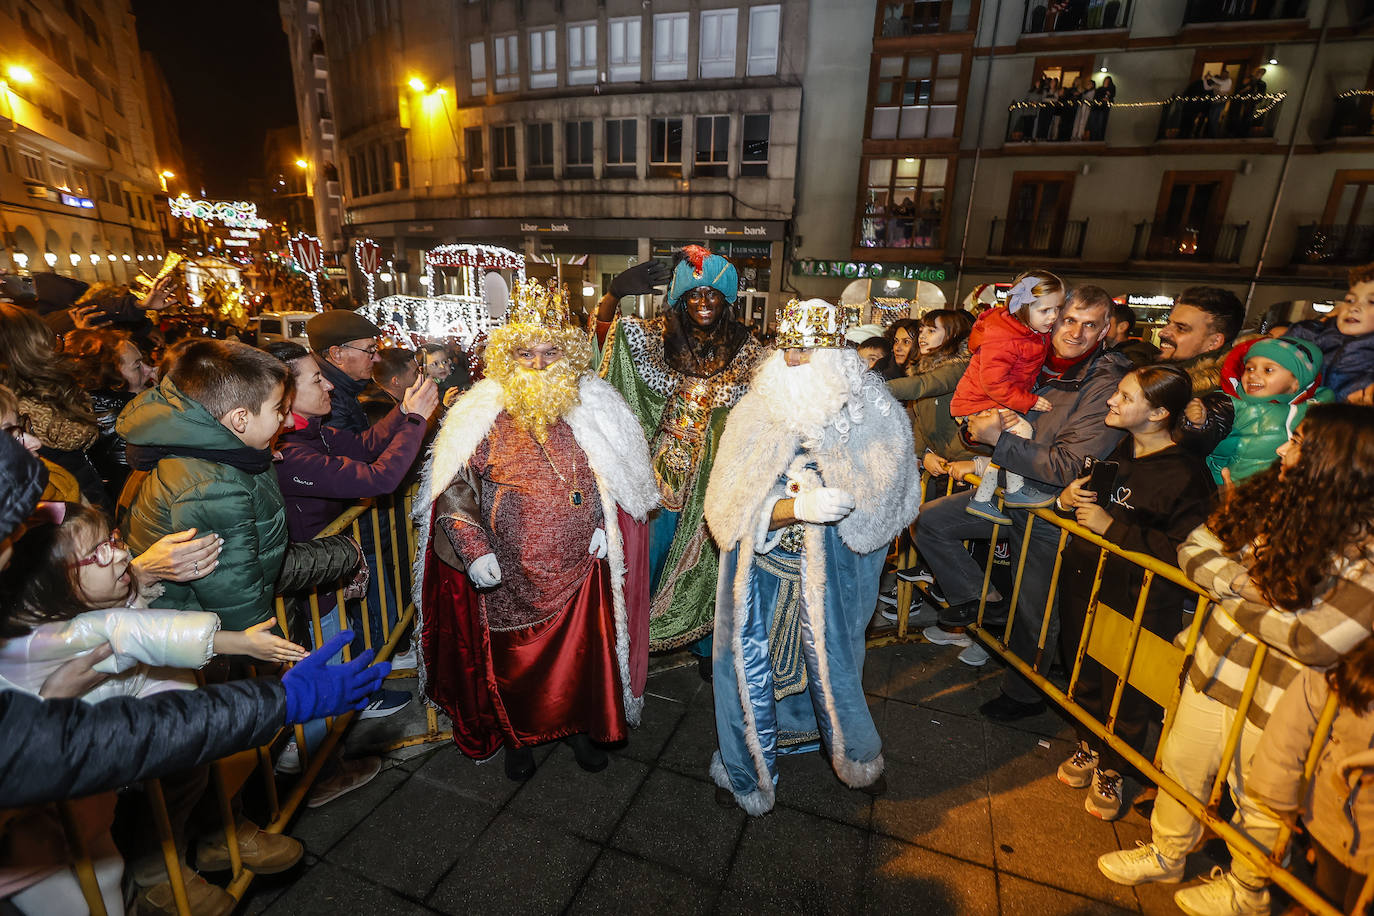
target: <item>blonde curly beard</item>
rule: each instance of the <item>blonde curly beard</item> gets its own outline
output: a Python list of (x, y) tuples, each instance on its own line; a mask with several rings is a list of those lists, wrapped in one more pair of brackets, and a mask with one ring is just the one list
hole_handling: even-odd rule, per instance
[[(588, 370), (591, 354), (590, 344), (585, 333), (573, 328), (552, 330), (532, 325), (512, 324), (492, 330), (486, 354), (486, 375), (499, 382), (505, 394), (505, 408), (517, 425), (526, 430), (541, 444), (547, 443), (549, 427), (565, 416), (580, 401), (579, 380)], [(520, 365), (515, 356), (516, 350), (542, 342), (554, 343), (563, 350), (564, 356), (542, 370), (528, 369)]]

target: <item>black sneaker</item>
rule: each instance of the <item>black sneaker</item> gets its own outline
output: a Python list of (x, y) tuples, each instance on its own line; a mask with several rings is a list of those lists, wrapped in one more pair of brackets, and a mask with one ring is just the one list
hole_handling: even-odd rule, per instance
[[(977, 623), (978, 617), (979, 598), (970, 601), (948, 606), (939, 612), (938, 619), (940, 626), (947, 629), (951, 627), (967, 627)], [(985, 608), (983, 626), (994, 627), (1005, 625), (1009, 606), (1005, 599), (1001, 598), (995, 601), (989, 600)]]
[(941, 608), (948, 606), (948, 602), (939, 586), (935, 582), (925, 583), (918, 581), (914, 583), (915, 590), (925, 602), (934, 607)]
[(1012, 722), (1044, 713), (1047, 709), (1047, 704), (1042, 700), (1028, 703), (1024, 703), (1002, 693), (997, 697), (980, 705), (980, 713), (991, 720), (1002, 722)]

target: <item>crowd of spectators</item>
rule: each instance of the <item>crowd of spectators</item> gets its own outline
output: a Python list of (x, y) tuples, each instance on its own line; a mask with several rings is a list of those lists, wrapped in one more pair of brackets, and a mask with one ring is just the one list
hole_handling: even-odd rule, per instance
[[(151, 772), (159, 777), (187, 891), (194, 913), (228, 913), (235, 900), (198, 873), (225, 870), (231, 862), (206, 764), (212, 757), (266, 741), (286, 722), (302, 724), (311, 753), (325, 736), (325, 718), (353, 708), (360, 719), (392, 714), (412, 701), (408, 693), (380, 688), (385, 666), (369, 666), (358, 601), (371, 598), (373, 648), (397, 621), (400, 602), (390, 600), (388, 622), (379, 621), (379, 587), (394, 599), (390, 555), (377, 557), (370, 520), (358, 533), (317, 537), (340, 512), (367, 497), (385, 503), (409, 482), (439, 408), (441, 383), (456, 397), (464, 385), (445, 344), (428, 344), (423, 365), (414, 350), (381, 346), (379, 329), (352, 311), (326, 311), (307, 324), (310, 349), (288, 341), (260, 349), (196, 334), (169, 345), (145, 317), (169, 295), (160, 288), (139, 302), (125, 287), (91, 291), (70, 279), (41, 274), (33, 284), (8, 284), (0, 310), (0, 412), (6, 489), (0, 593), (0, 675), (8, 730), (11, 694), (94, 703), (112, 697), (148, 700), (194, 688), (217, 699), (194, 729), (202, 748), (180, 744), (163, 766), (106, 767), (129, 774), (89, 788), (101, 791), (71, 808), (110, 912), (123, 912), (122, 877), (144, 913), (175, 913), (169, 875), (143, 793), (106, 792)], [(17, 817), (0, 816), (7, 853), (0, 863), (0, 898), (23, 913), (78, 912), (84, 906), (63, 846), (44, 842), (58, 822), (50, 808)], [(232, 800), (239, 860), (260, 875), (291, 869), (304, 851), (294, 838), (261, 830), (236, 794)], [(378, 757), (347, 760), (335, 752), (325, 763), (305, 802), (317, 807), (367, 783), (381, 770)], [(232, 747), (202, 729), (230, 713), (238, 715)], [(277, 749), (279, 771), (301, 769), (295, 739)], [(18, 778), (7, 759), (2, 807), (33, 800), (13, 793)], [(349, 602), (344, 617), (352, 628), (340, 634), (334, 596), (341, 585)], [(289, 630), (279, 630), (276, 597), (287, 598)], [(312, 595), (321, 611), (319, 637), (307, 611)], [(283, 697), (251, 679), (276, 673), (264, 683), (289, 686)], [(291, 663), (301, 673), (283, 681), (278, 669)], [(389, 537), (393, 516), (382, 513), (382, 536)], [(77, 736), (69, 711), (62, 738)], [(29, 747), (23, 766), (45, 751)], [(339, 665), (350, 641), (354, 662)]]
[[(1130, 617), (1147, 580), (1143, 569), (1075, 535), (1060, 549), (1060, 528), (1031, 519), (1006, 482), (1014, 474), (1054, 494), (1051, 511), (1126, 550), (1180, 567), (1212, 600), (1161, 757), (1164, 773), (1205, 802), (1237, 710), (1246, 708), (1246, 723), (1229, 777), (1237, 827), (1263, 848), (1273, 848), (1283, 824), (1274, 815), (1312, 820), (1318, 888), (1340, 906), (1353, 903), (1369, 871), (1368, 810), (1357, 794), (1374, 756), (1369, 750), (1374, 613), (1374, 359), (1374, 264), (1351, 270), (1346, 298), (1330, 315), (1274, 329), (1269, 336), (1243, 331), (1245, 310), (1234, 293), (1203, 285), (1182, 291), (1154, 343), (1133, 336), (1136, 317), (1098, 286), (1071, 287), (1048, 337), (1048, 354), (1019, 410), (998, 406), (980, 412), (925, 403), (960, 385), (957, 349), (940, 358), (922, 357), (888, 387), (911, 407), (916, 446), (927, 472), (927, 498), (914, 528), (919, 566), (895, 572), (916, 585), (928, 642), (962, 646), (959, 662), (981, 667), (990, 656), (968, 633), (983, 604), (983, 625), (1001, 634), (1011, 612), (998, 569), (983, 594), (982, 552), (966, 546), (1006, 537), (1011, 557), (1024, 557), (1007, 648), (1045, 677), (1062, 678), (1079, 665), (1074, 699), (1099, 722), (1109, 719), (1118, 677), (1080, 650), (1089, 609), (1096, 601)], [(1107, 878), (1125, 884), (1179, 881), (1202, 828), (1179, 801), (1144, 784), (1120, 752), (1080, 726), (1081, 745), (1058, 769), (1059, 781), (1085, 791), (1085, 811), (1106, 821), (1121, 817), (1133, 797), (1153, 803), (1151, 843), (1102, 856), (1098, 866)], [(1176, 894), (1187, 913), (1268, 913), (1267, 877), (1236, 853), (1231, 869)], [(1198, 596), (1155, 576), (1144, 601), (1141, 628), (1158, 640), (1183, 642)], [(1026, 296), (1023, 312), (1013, 300), (982, 315), (972, 329), (930, 312), (940, 344), (979, 351), (1001, 345), (989, 329), (1029, 319), (1044, 296)], [(1164, 711), (1128, 685), (1113, 716), (1115, 734), (1149, 760)], [(1043, 713), (1047, 706), (1040, 689), (1009, 667), (999, 696), (981, 706), (983, 716), (1007, 723)], [(1318, 758), (1333, 781), (1304, 796), (1303, 764), (1328, 689), (1343, 703), (1337, 728)], [(962, 478), (975, 470), (996, 477), (1006, 491), (1000, 528), (979, 511)], [(1249, 707), (1241, 705), (1248, 674), (1260, 645), (1268, 648)], [(895, 591), (889, 591), (874, 624), (895, 618)], [(1284, 730), (1270, 738), (1265, 725), (1279, 714)], [(1049, 290), (1049, 270), (1025, 273)], [(1012, 384), (997, 400), (1019, 396)], [(957, 437), (932, 433), (942, 425)]]
[[(1238, 826), (1263, 846), (1279, 836), (1274, 811), (1311, 820), (1322, 891), (1344, 902), (1366, 875), (1374, 846), (1358, 828), (1368, 809), (1331, 793), (1303, 797), (1293, 780), (1328, 690), (1343, 706), (1319, 767), (1339, 774), (1374, 765), (1367, 714), (1374, 699), (1374, 544), (1374, 264), (1352, 271), (1345, 301), (1330, 317), (1298, 322), (1274, 337), (1242, 332), (1245, 308), (1232, 292), (1204, 285), (1183, 290), (1153, 343), (1136, 335), (1136, 317), (1105, 290), (1033, 268), (1019, 276), (1007, 304), (979, 314), (947, 308), (856, 332), (850, 340), (907, 408), (927, 492), (913, 535), (920, 565), (891, 572), (918, 584), (927, 641), (961, 646), (960, 663), (981, 667), (991, 659), (969, 633), (985, 601), (978, 543), (1002, 537), (1024, 561), (1008, 648), (1051, 679), (1074, 665), (1092, 601), (1130, 610), (1147, 580), (1139, 567), (1114, 556), (1100, 566), (1097, 545), (1030, 518), (1041, 506), (1124, 548), (1182, 568), (1213, 600), (1162, 757), (1164, 771), (1187, 788), (1206, 792), (1258, 646), (1269, 646), (1230, 779)], [(276, 765), (290, 773), (324, 736), (324, 717), (352, 708), (362, 717), (388, 716), (412, 702), (409, 693), (383, 689), (363, 645), (381, 646), (404, 603), (394, 592), (391, 557), (374, 555), (407, 521), (395, 512), (363, 516), (352, 536), (319, 537), (334, 517), (364, 498), (384, 504), (407, 485), (440, 415), (469, 384), (467, 356), (438, 341), (415, 350), (384, 346), (380, 329), (352, 310), (327, 310), (307, 324), (308, 347), (285, 341), (262, 348), (196, 337), (168, 347), (148, 333), (125, 299), (112, 306), (51, 279), (60, 297), (0, 302), (0, 715), (22, 715), (45, 754), (55, 741), (79, 741), (95, 707), (60, 706), (62, 698), (147, 700), (165, 717), (242, 718), (213, 739), (200, 723), (157, 766), (102, 764), (108, 779), (75, 783), (97, 794), (156, 772), (162, 781), (184, 878), (196, 913), (228, 912), (233, 899), (197, 874), (229, 866), (227, 840), (204, 816), (209, 758), (268, 739), (284, 721), (304, 725), (305, 749), (283, 734)], [(169, 876), (152, 830), (106, 792), (82, 802), (76, 818), (114, 912), (125, 872), (144, 912), (173, 912)], [(1102, 873), (1124, 884), (1178, 880), (1199, 828), (1182, 805), (1162, 793), (1154, 803), (1152, 843), (1101, 858)], [(1104, 821), (1120, 817), (1143, 781), (1119, 752), (1083, 728), (1079, 748), (1058, 768), (1061, 781), (1085, 791), (1085, 810)], [(0, 861), (0, 894), (22, 912), (55, 912), (80, 896), (61, 849), (49, 848), (22, 862)], [(1258, 912), (1268, 905), (1263, 875), (1238, 856), (1231, 871), (1179, 893), (1188, 912)], [(297, 840), (260, 829), (236, 796), (238, 858), (260, 875), (293, 867), (304, 851)], [(1142, 629), (1166, 641), (1188, 628), (1195, 596), (1156, 578), (1143, 605)], [(379, 760), (333, 754), (305, 801), (318, 807), (366, 783), (380, 770)], [(1163, 713), (1145, 695), (1127, 687), (1115, 715), (1116, 734), (1147, 757)], [(1047, 711), (1041, 690), (1010, 668), (982, 715), (1013, 722)], [(1084, 658), (1075, 699), (1095, 717), (1106, 717), (1118, 684), (1109, 669)], [(1018, 477), (1023, 495), (987, 509), (963, 480), (976, 472), (1010, 494)], [(62, 798), (72, 783), (54, 774), (47, 785), (0, 797), (0, 806)], [(991, 577), (982, 623), (1005, 623), (1013, 612), (1001, 578)], [(51, 811), (0, 823), (8, 838), (50, 831)], [(396, 661), (409, 666), (410, 634), (396, 634)], [(889, 589), (874, 623), (899, 617)], [(287, 597), (289, 628), (278, 630), (276, 597)], [(317, 634), (305, 609), (313, 593), (322, 613)], [(31, 696), (60, 701), (35, 713)], [(363, 634), (360, 598), (374, 610)], [(355, 662), (335, 665), (351, 640)], [(0, 777), (16, 757), (0, 752)]]

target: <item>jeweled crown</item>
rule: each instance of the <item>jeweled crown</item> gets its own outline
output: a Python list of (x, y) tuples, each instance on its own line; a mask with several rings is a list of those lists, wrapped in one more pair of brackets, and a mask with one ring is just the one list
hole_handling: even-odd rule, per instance
[(775, 346), (779, 349), (843, 348), (847, 346), (845, 334), (848, 326), (848, 317), (843, 307), (818, 298), (801, 301), (793, 298), (782, 308), (778, 323), (778, 332)]
[(507, 324), (523, 324), (555, 330), (559, 330), (572, 326), (568, 287), (558, 285), (556, 280), (550, 280), (547, 285), (531, 279), (518, 281), (512, 293), (506, 317)]

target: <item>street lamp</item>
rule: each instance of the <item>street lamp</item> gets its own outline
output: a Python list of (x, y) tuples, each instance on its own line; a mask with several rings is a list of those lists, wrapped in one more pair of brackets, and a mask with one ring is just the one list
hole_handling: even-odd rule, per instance
[(420, 93), (425, 93), (429, 91), (430, 87), (424, 80), (417, 76), (413, 76), (408, 80), (407, 85), (414, 91)]
[(308, 161), (302, 158), (297, 158), (295, 162), (296, 167), (302, 170), (307, 170), (309, 166)]
[(159, 172), (159, 176), (161, 183), (161, 188), (164, 193), (168, 192), (167, 182), (168, 180), (176, 177), (172, 171), (165, 169)]
[(81, 260), (81, 256), (77, 253), (73, 251), (69, 255), (70, 264), (74, 267), (79, 267)]

